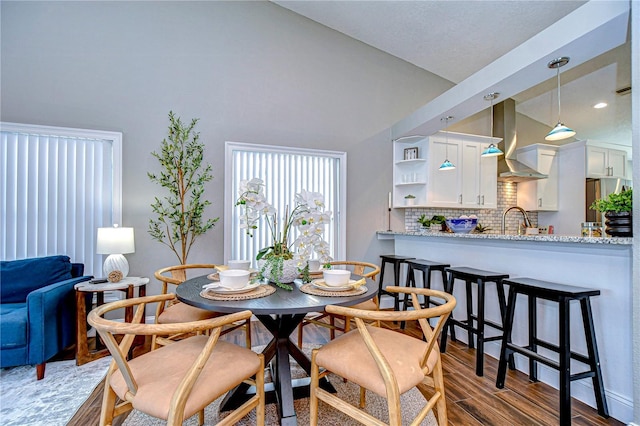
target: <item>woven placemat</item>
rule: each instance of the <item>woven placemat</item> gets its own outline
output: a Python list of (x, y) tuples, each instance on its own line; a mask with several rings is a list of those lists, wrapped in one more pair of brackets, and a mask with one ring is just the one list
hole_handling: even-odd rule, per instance
[(273, 294), (276, 290), (275, 288), (269, 285), (260, 285), (255, 289), (251, 291), (245, 293), (233, 294), (226, 294), (215, 293), (206, 289), (202, 290), (200, 294), (203, 298), (219, 301), (234, 301), (255, 299), (265, 297)]
[(306, 283), (308, 284), (304, 284), (300, 287), (300, 291), (307, 294), (319, 296), (340, 297), (351, 296), (355, 296), (363, 294), (367, 292), (367, 286), (361, 286), (350, 290), (340, 291), (331, 291), (320, 289), (316, 287), (311, 283)]

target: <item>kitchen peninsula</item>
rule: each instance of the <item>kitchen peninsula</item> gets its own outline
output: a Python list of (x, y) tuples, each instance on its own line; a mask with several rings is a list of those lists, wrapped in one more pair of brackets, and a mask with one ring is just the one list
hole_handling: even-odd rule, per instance
[[(454, 234), (439, 232), (404, 232), (378, 231), (378, 240), (389, 240), (395, 254), (448, 263), (454, 266), (465, 266), (508, 274), (512, 277), (526, 277), (572, 285), (600, 289), (601, 295), (592, 298), (592, 303), (598, 347), (609, 409), (612, 417), (627, 422), (633, 418), (632, 345), (632, 328), (629, 320), (632, 316), (632, 238), (586, 238), (575, 236), (547, 235)], [(547, 341), (558, 342), (558, 304), (538, 301), (538, 336)], [(576, 352), (586, 353), (585, 339), (579, 305), (571, 304), (571, 346)], [(525, 344), (527, 339), (527, 319), (524, 301), (518, 301), (513, 338), (515, 344)], [(592, 406), (596, 406), (591, 381), (587, 379), (572, 382), (572, 396)], [(487, 290), (486, 315), (488, 319), (500, 322), (500, 317), (495, 289), (490, 285)], [(538, 378), (544, 382), (558, 388), (558, 372), (540, 364)], [(458, 286), (454, 292), (458, 302), (454, 315), (464, 319), (465, 294), (462, 286)], [(487, 344), (485, 350), (488, 355), (498, 358), (500, 345), (496, 340)], [(516, 354), (516, 365), (519, 370), (528, 372), (528, 361)], [(432, 288), (442, 289), (442, 280), (434, 275), (432, 281)], [(583, 365), (572, 360), (572, 373), (584, 371)], [(466, 341), (466, 333), (457, 333), (458, 339)]]

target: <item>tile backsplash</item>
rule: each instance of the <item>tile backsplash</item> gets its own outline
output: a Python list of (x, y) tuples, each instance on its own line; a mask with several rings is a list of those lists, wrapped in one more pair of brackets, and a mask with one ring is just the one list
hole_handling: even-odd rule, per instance
[[(517, 184), (509, 182), (498, 182), (498, 188), (497, 209), (453, 209), (431, 208), (405, 208), (405, 228), (407, 232), (416, 232), (424, 228), (416, 221), (423, 213), (429, 218), (435, 215), (441, 215), (448, 218), (474, 214), (478, 217), (478, 223), (490, 229), (487, 233), (498, 234), (500, 231), (502, 220), (502, 213), (506, 208), (517, 205)], [(521, 213), (513, 211), (507, 215), (505, 224), (507, 233), (516, 233), (519, 225), (523, 221)], [(537, 212), (528, 212), (528, 216), (535, 227), (538, 223), (538, 216)]]

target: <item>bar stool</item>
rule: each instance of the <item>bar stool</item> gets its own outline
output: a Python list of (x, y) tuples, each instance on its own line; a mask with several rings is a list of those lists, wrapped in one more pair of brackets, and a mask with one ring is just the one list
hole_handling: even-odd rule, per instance
[(412, 257), (393, 255), (381, 255), (380, 282), (379, 280), (378, 299), (380, 304), (382, 295), (387, 295), (394, 298), (394, 310), (398, 311), (400, 304), (400, 294), (387, 292), (383, 287), (384, 279), (385, 266), (388, 262), (393, 265), (394, 275), (394, 286), (400, 286), (400, 273), (401, 265), (406, 263), (409, 260), (416, 259)]
[[(455, 280), (464, 280), (466, 284), (466, 304), (467, 318), (463, 320), (458, 320), (450, 316), (441, 336), (441, 352), (445, 353), (447, 338), (446, 330), (454, 325), (466, 329), (468, 334), (468, 347), (474, 348), (473, 334), (477, 339), (476, 362), (476, 376), (483, 376), (484, 343), (489, 341), (502, 340), (502, 334), (490, 337), (485, 337), (485, 326), (489, 326), (499, 331), (503, 331), (504, 317), (506, 307), (503, 280), (510, 276), (506, 274), (467, 267), (450, 267), (445, 269), (449, 275), (445, 291), (453, 295)], [(486, 282), (495, 282), (496, 286), (501, 320), (501, 324), (485, 319), (485, 286)], [(473, 314), (472, 285), (475, 281), (478, 287), (477, 296), (477, 314)], [(510, 365), (515, 368), (513, 356), (509, 357)], [(455, 341), (455, 334), (450, 337)]]
[[(446, 289), (447, 277), (445, 269), (451, 265), (424, 259), (407, 260), (407, 272), (406, 287), (416, 287), (415, 273), (418, 271), (422, 271), (423, 287), (430, 289), (431, 287), (431, 273), (441, 271), (443, 285)], [(441, 301), (433, 300), (426, 296), (420, 304), (422, 308), (427, 308), (432, 305), (437, 306), (441, 305)], [(404, 297), (402, 310), (407, 310), (407, 305), (411, 306), (410, 297)], [(455, 332), (453, 327), (450, 328), (453, 337)], [(403, 321), (400, 328), (405, 329), (405, 324)]]
[[(431, 289), (431, 273), (441, 271), (443, 286), (446, 286), (447, 280), (445, 269), (451, 265), (424, 259), (407, 260), (407, 274), (406, 287), (416, 287), (415, 280), (415, 271), (422, 271), (423, 283), (424, 288)], [(431, 305), (439, 305), (441, 304), (437, 301), (426, 298), (424, 303), (420, 303), (423, 308), (427, 308)], [(403, 310), (406, 310), (407, 306), (407, 302), (405, 299), (403, 306)]]
[[(560, 425), (571, 425), (571, 397), (570, 386), (571, 381), (592, 377), (598, 413), (604, 417), (609, 417), (599, 359), (590, 301), (590, 297), (600, 295), (600, 290), (572, 286), (526, 278), (504, 280), (504, 284), (510, 285), (503, 338), (496, 382), (497, 388), (503, 388), (506, 376), (506, 358), (516, 352), (529, 358), (529, 376), (531, 381), (537, 381), (537, 361), (559, 371), (560, 375), (559, 385), (560, 399)], [(559, 306), (559, 345), (552, 344), (537, 337), (537, 323), (536, 302), (537, 298), (557, 302)], [(528, 303), (529, 337), (528, 345), (523, 347), (512, 344), (511, 339), (517, 294), (526, 295)], [(571, 300), (578, 300), (580, 304), (588, 354), (586, 356), (570, 351), (570, 304)], [(571, 375), (571, 358), (589, 366), (588, 371)], [(559, 354), (559, 361), (555, 361), (537, 353), (538, 346)]]

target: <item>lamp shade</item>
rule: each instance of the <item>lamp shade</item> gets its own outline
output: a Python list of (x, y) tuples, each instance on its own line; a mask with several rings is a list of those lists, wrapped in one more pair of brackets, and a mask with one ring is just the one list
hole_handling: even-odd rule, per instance
[(558, 124), (545, 136), (545, 140), (549, 141), (553, 141), (562, 140), (573, 136), (577, 133), (573, 129), (569, 128), (559, 121)]
[(497, 147), (493, 144), (491, 144), (482, 152), (481, 156), (484, 157), (491, 157), (496, 156), (503, 155), (503, 152)]
[(440, 171), (448, 170), (452, 170), (456, 168), (455, 167), (447, 158), (441, 165), (439, 168)]
[(119, 227), (116, 226), (112, 227), (98, 228), (96, 254), (123, 254), (135, 252), (134, 233), (134, 229), (130, 227)]

